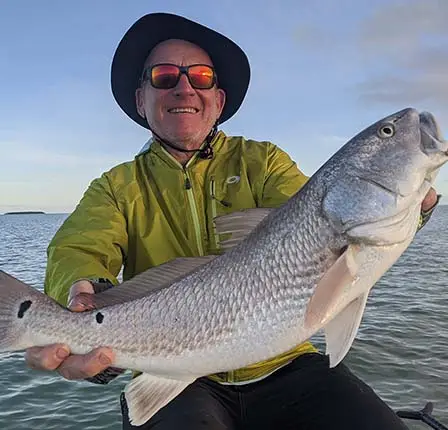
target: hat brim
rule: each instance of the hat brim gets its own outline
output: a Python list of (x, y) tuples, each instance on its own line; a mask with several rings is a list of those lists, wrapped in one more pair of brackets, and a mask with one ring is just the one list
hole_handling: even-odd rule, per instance
[(207, 52), (213, 62), (218, 78), (218, 85), (226, 92), (226, 102), (218, 123), (224, 123), (237, 112), (243, 101), (249, 85), (250, 77), (250, 67), (247, 57), (240, 47), (227, 37), (209, 28), (181, 16), (165, 13), (152, 13), (144, 16), (134, 23), (125, 34), (119, 44), (114, 55), (111, 68), (111, 85), (113, 96), (123, 111), (132, 119), (143, 127), (148, 128), (146, 120), (139, 115), (136, 108), (135, 93), (138, 86), (144, 64), (150, 52), (158, 43), (170, 39), (181, 39), (196, 44)]

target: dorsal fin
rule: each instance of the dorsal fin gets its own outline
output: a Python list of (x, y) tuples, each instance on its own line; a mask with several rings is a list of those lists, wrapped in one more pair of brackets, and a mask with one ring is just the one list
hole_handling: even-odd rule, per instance
[(137, 275), (131, 279), (107, 290), (96, 294), (83, 294), (83, 302), (86, 308), (100, 308), (130, 301), (147, 296), (154, 292), (166, 287), (194, 272), (195, 270), (211, 261), (218, 256), (215, 255), (199, 257), (187, 257), (177, 258), (168, 262), (149, 269)]
[(221, 248), (225, 251), (227, 251), (240, 243), (275, 209), (273, 208), (251, 208), (217, 217), (214, 220), (218, 235), (230, 234), (230, 237), (220, 242)]

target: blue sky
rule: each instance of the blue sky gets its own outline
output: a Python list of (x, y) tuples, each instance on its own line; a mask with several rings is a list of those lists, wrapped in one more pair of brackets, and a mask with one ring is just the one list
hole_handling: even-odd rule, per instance
[[(448, 2), (444, 0), (397, 1), (345, 0), (246, 2), (231, 0), (216, 2), (168, 0), (158, 1), (78, 0), (74, 2), (42, 0), (2, 0), (0, 19), (0, 151), (2, 162), (0, 172), (0, 211), (41, 209), (50, 212), (71, 212), (90, 181), (114, 165), (132, 158), (148, 138), (147, 131), (130, 121), (119, 109), (112, 97), (109, 84), (110, 63), (117, 44), (128, 27), (141, 16), (149, 12), (162, 11), (179, 13), (225, 33), (243, 47), (251, 61), (252, 79), (246, 100), (236, 117), (223, 126), (225, 132), (262, 140), (270, 140), (289, 152), (306, 174), (311, 174), (349, 138), (377, 119), (407, 106), (430, 110), (436, 114), (444, 131), (448, 136)], [(444, 169), (437, 182), (438, 191), (448, 195), (448, 169)], [(272, 70), (285, 71), (277, 75)]]

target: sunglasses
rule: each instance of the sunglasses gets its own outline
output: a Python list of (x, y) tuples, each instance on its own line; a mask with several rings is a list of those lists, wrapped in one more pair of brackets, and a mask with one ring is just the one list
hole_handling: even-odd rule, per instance
[(175, 87), (178, 83), (182, 74), (186, 75), (192, 87), (196, 89), (211, 89), (217, 82), (216, 74), (212, 66), (199, 64), (187, 66), (180, 66), (172, 64), (156, 64), (144, 70), (141, 80), (142, 83), (149, 80), (152, 86), (157, 89), (170, 89)]

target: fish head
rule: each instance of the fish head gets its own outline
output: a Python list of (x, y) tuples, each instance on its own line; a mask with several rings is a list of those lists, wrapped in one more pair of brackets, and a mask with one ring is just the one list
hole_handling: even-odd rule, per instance
[(402, 198), (415, 194), (422, 186), (429, 189), (428, 185), (433, 184), (438, 169), (448, 161), (448, 142), (443, 139), (441, 131), (433, 115), (428, 112), (419, 113), (416, 109), (407, 108), (389, 116), (372, 125), (354, 139), (363, 142), (355, 148), (355, 152), (351, 158), (354, 174), (379, 185)]
[(440, 167), (448, 161), (448, 141), (444, 140), (440, 129), (434, 116), (428, 112), (420, 112), (412, 108), (407, 108), (386, 117), (368, 127), (353, 138), (339, 151), (331, 164), (338, 170), (328, 179), (326, 195), (323, 204), (323, 210), (339, 233), (345, 233), (353, 238), (377, 244), (402, 242), (409, 239), (415, 232), (420, 212), (420, 205), (433, 184)]

